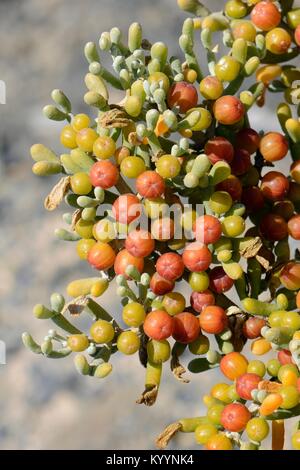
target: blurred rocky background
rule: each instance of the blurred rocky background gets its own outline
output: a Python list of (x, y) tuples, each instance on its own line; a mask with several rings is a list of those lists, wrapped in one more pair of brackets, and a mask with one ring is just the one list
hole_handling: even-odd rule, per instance
[[(49, 102), (49, 94), (53, 88), (62, 88), (72, 101), (76, 112), (83, 112), (84, 75), (87, 69), (83, 48), (87, 41), (97, 41), (102, 31), (118, 26), (126, 33), (131, 22), (138, 21), (143, 24), (145, 37), (152, 41), (160, 39), (168, 43), (173, 54), (178, 52), (177, 40), (184, 14), (179, 11), (174, 0), (24, 0), (0, 0), (0, 79), (5, 81), (7, 88), (6, 105), (0, 104), (0, 167), (1, 175), (0, 198), (0, 339), (5, 341), (7, 349), (7, 365), (0, 365), (0, 449), (141, 449), (154, 448), (154, 439), (164, 426), (180, 417), (195, 416), (201, 413), (201, 396), (216, 379), (216, 374), (212, 372), (193, 377), (190, 385), (179, 384), (166, 369), (158, 401), (151, 410), (134, 403), (143, 388), (144, 370), (137, 365), (138, 359), (116, 356), (113, 360), (114, 372), (104, 381), (79, 376), (74, 368), (72, 358), (53, 361), (30, 353), (24, 349), (20, 339), (22, 332), (28, 330), (40, 341), (47, 332), (51, 324), (33, 319), (32, 306), (38, 302), (47, 303), (53, 290), (63, 293), (66, 284), (75, 278), (90, 274), (89, 268), (76, 257), (73, 244), (55, 241), (53, 233), (55, 228), (60, 225), (65, 206), (53, 213), (46, 213), (42, 202), (57, 178), (41, 179), (32, 175), (29, 147), (38, 141), (60, 152), (59, 135), (61, 124), (50, 123), (42, 115), (42, 107)], [(263, 112), (256, 109), (252, 114), (255, 126), (274, 130), (277, 126), (273, 110), (266, 108)], [(172, 445), (177, 448), (194, 448), (193, 435), (182, 436)], [(113, 288), (102, 298), (104, 306), (117, 312), (120, 304), (112, 305)], [(210, 9), (220, 9), (224, 2), (209, 0)]]

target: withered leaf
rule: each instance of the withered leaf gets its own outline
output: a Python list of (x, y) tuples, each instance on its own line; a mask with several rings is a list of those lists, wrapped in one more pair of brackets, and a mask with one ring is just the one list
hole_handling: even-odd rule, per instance
[(176, 379), (183, 383), (188, 383), (191, 381), (189, 380), (184, 378), (183, 376), (186, 372), (186, 370), (180, 363), (177, 355), (172, 355), (171, 364), (170, 362), (171, 370)]
[(260, 237), (250, 238), (248, 242), (243, 243), (242, 247), (240, 250), (240, 255), (246, 259), (250, 258), (255, 257), (261, 248), (262, 246), (262, 241)]
[(270, 268), (270, 264), (269, 260), (268, 260), (262, 256), (257, 254), (255, 257), (257, 261), (261, 264), (266, 271), (268, 271)]
[(139, 397), (136, 401), (137, 404), (144, 404), (147, 406), (152, 406), (155, 402), (157, 398), (158, 392), (158, 386), (156, 385), (152, 385), (150, 386), (149, 386), (145, 389), (140, 398)]
[(155, 441), (156, 446), (160, 449), (165, 449), (170, 441), (177, 433), (177, 432), (181, 430), (182, 426), (180, 422), (176, 422), (167, 426), (160, 434)]
[(72, 220), (71, 225), (72, 230), (75, 230), (76, 223), (80, 220), (82, 212), (82, 210), (81, 209), (77, 209), (73, 212), (72, 216)]
[(104, 113), (99, 120), (98, 120), (101, 127), (108, 128), (121, 128), (128, 127), (129, 125), (132, 121), (126, 117), (126, 113), (120, 109), (114, 108)]
[(56, 209), (62, 201), (64, 197), (67, 193), (69, 189), (70, 185), (71, 177), (67, 176), (62, 178), (59, 181), (53, 188), (49, 194), (46, 198), (44, 202), (44, 206), (48, 211), (52, 211)]
[(69, 311), (70, 315), (77, 316), (81, 314), (87, 305), (89, 300), (89, 297), (85, 296), (80, 296), (76, 298), (71, 300), (70, 302), (66, 303), (61, 313), (63, 314)]

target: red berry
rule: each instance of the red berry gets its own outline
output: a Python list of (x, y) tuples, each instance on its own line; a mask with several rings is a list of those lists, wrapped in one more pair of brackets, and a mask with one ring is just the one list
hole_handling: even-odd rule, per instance
[(138, 193), (142, 196), (146, 198), (155, 198), (160, 196), (164, 193), (165, 189), (165, 184), (164, 180), (157, 172), (153, 171), (146, 171), (139, 175), (136, 181), (136, 188)]
[(261, 190), (265, 198), (272, 201), (277, 201), (283, 199), (287, 193), (289, 188), (289, 182), (287, 178), (281, 173), (276, 171), (269, 171), (262, 179)]
[(242, 194), (241, 201), (245, 206), (248, 212), (256, 212), (263, 208), (264, 206), (264, 199), (262, 191), (258, 187), (254, 186), (250, 187), (243, 188)]
[(296, 240), (300, 240), (300, 215), (294, 215), (288, 222), (288, 231), (290, 236)]
[(119, 222), (124, 224), (128, 224), (130, 223), (141, 215), (141, 205), (138, 197), (132, 194), (123, 194), (118, 197), (115, 201), (112, 208), (115, 219)]
[(261, 329), (266, 325), (266, 321), (263, 319), (256, 317), (251, 317), (246, 320), (246, 321), (243, 326), (243, 333), (245, 337), (249, 339), (253, 339), (257, 338), (261, 336)]
[(200, 242), (193, 242), (186, 246), (183, 253), (182, 258), (184, 264), (186, 268), (192, 272), (199, 272), (207, 270), (210, 265), (212, 260), (212, 256), (210, 251), (207, 246)]
[(248, 151), (251, 155), (256, 152), (259, 147), (260, 141), (260, 137), (258, 133), (254, 130), (250, 128), (244, 128), (237, 133), (236, 138), (236, 145), (237, 147)]
[(208, 306), (211, 306), (215, 304), (215, 298), (213, 294), (209, 289), (206, 290), (202, 292), (193, 292), (191, 295), (190, 299), (191, 305), (194, 310), (199, 313), (201, 313), (204, 308)]
[(225, 429), (231, 432), (240, 432), (245, 429), (248, 422), (251, 418), (251, 414), (246, 406), (242, 404), (238, 403), (232, 403), (225, 406), (222, 412), (221, 417), (221, 423)]
[(281, 16), (280, 12), (276, 6), (272, 2), (268, 1), (262, 1), (257, 3), (253, 9), (251, 13), (251, 19), (254, 25), (258, 28), (264, 31), (269, 31), (278, 26), (281, 20)]
[(247, 400), (251, 400), (252, 398), (251, 394), (252, 390), (257, 389), (258, 387), (259, 382), (262, 380), (260, 376), (256, 374), (252, 373), (245, 373), (237, 378), (236, 383), (236, 390), (238, 394), (242, 399)]
[(200, 327), (199, 320), (191, 313), (187, 312), (183, 312), (174, 316), (174, 325), (173, 338), (177, 341), (181, 343), (186, 344), (190, 343), (194, 341), (198, 338), (200, 331)]
[(300, 289), (300, 263), (290, 262), (289, 263), (285, 265), (285, 266), (280, 273), (280, 280), (281, 282), (284, 286), (285, 287), (290, 290), (296, 290)]
[(289, 350), (285, 349), (278, 351), (277, 357), (279, 361), (282, 365), (289, 364), (290, 364), (294, 363), (291, 352)]
[(251, 161), (250, 154), (247, 150), (241, 149), (237, 149), (235, 152), (233, 160), (230, 165), (231, 167), (232, 173), (237, 176), (239, 176), (245, 174), (251, 167)]
[(170, 89), (168, 93), (167, 99), (168, 105), (171, 108), (178, 106), (181, 113), (185, 113), (190, 109), (196, 107), (198, 100), (198, 96), (196, 88), (192, 84), (185, 82), (180, 82), (178, 83), (174, 83)]
[(270, 213), (265, 215), (262, 219), (260, 226), (261, 233), (265, 239), (272, 241), (278, 241), (284, 239), (288, 234), (288, 229), (286, 221), (280, 215)]
[(234, 283), (234, 281), (227, 275), (222, 267), (218, 266), (215, 266), (211, 271), (209, 275), (210, 277), (210, 289), (215, 292), (219, 294), (227, 291), (230, 290)]
[(213, 109), (216, 120), (220, 123), (226, 125), (232, 125), (240, 121), (244, 117), (245, 111), (244, 106), (240, 100), (234, 96), (228, 95), (227, 96), (223, 96), (218, 99), (215, 103)]
[(193, 228), (195, 235), (196, 240), (205, 244), (211, 244), (216, 243), (219, 239), (222, 233), (222, 227), (220, 221), (216, 217), (209, 215), (203, 215), (196, 219)]
[(172, 291), (174, 287), (174, 283), (173, 281), (169, 281), (161, 276), (156, 272), (153, 275), (150, 282), (150, 287), (153, 293), (157, 295), (163, 295)]
[(117, 255), (114, 264), (114, 268), (115, 272), (118, 276), (120, 274), (124, 275), (127, 267), (130, 265), (136, 266), (135, 267), (139, 270), (137, 271), (142, 272), (144, 267), (144, 262), (143, 258), (136, 257), (131, 254), (125, 249), (122, 249)]
[(180, 255), (176, 253), (165, 253), (159, 257), (156, 264), (156, 269), (159, 275), (166, 279), (170, 281), (174, 281), (181, 277), (183, 273), (184, 269), (184, 265), (182, 259)]
[(112, 247), (108, 243), (98, 242), (93, 245), (93, 247), (89, 250), (87, 259), (90, 264), (95, 268), (99, 270), (106, 270), (113, 266), (116, 256), (116, 255)]
[(174, 330), (174, 318), (169, 315), (168, 313), (163, 310), (154, 310), (147, 315), (143, 326), (145, 334), (151, 338), (155, 340), (162, 340), (166, 339), (172, 335)]
[(299, 47), (300, 45), (300, 25), (298, 25), (295, 30), (294, 35), (295, 42)]
[(232, 381), (236, 379), (243, 374), (247, 373), (248, 362), (245, 356), (240, 353), (236, 352), (232, 352), (223, 356), (220, 362), (220, 368), (221, 372), (225, 375), (225, 377)]
[(94, 187), (100, 187), (106, 189), (113, 187), (117, 183), (119, 176), (119, 172), (116, 166), (111, 162), (107, 160), (103, 160), (97, 162), (92, 165), (90, 172), (90, 181)]
[(134, 256), (143, 258), (150, 255), (153, 251), (155, 247), (155, 242), (151, 235), (148, 231), (144, 230), (134, 230), (128, 234), (127, 238), (125, 242), (125, 247), (130, 254)]
[(233, 201), (238, 201), (241, 199), (242, 193), (242, 185), (239, 179), (234, 175), (230, 175), (230, 176), (216, 186), (216, 190), (219, 191), (224, 191), (230, 194), (231, 197)]
[(260, 144), (260, 151), (262, 155), (266, 161), (272, 162), (280, 160), (286, 156), (289, 150), (288, 142), (285, 136), (277, 132), (269, 132), (261, 139)]
[(225, 160), (229, 163), (233, 160), (234, 154), (234, 149), (230, 141), (223, 137), (219, 136), (208, 140), (205, 146), (205, 153), (208, 157), (211, 163), (214, 164), (219, 161)]
[(220, 307), (212, 305), (214, 306), (208, 306), (203, 309), (199, 317), (200, 325), (202, 330), (208, 333), (214, 334), (218, 334), (222, 332), (226, 327), (228, 323), (228, 319), (225, 310)]

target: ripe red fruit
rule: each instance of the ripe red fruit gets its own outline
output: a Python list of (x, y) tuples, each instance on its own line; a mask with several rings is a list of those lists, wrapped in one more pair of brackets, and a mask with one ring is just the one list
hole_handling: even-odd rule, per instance
[(99, 187), (105, 189), (111, 188), (117, 183), (119, 176), (119, 172), (117, 168), (113, 163), (108, 160), (104, 160), (96, 162), (92, 165), (90, 172), (90, 181), (94, 187)]
[(258, 133), (254, 130), (250, 128), (244, 128), (237, 133), (236, 138), (236, 147), (242, 149), (247, 150), (250, 154), (251, 155), (256, 152), (259, 147), (260, 141), (260, 137)]
[(210, 265), (212, 260), (212, 256), (210, 251), (207, 246), (200, 242), (193, 242), (186, 246), (182, 255), (182, 259), (184, 264), (186, 268), (192, 272), (199, 272), (207, 270)]
[(262, 191), (258, 187), (254, 186), (250, 187), (247, 187), (243, 188), (242, 194), (241, 201), (245, 206), (248, 212), (256, 212), (263, 208), (264, 206), (264, 199)]
[(142, 258), (136, 257), (132, 255), (125, 249), (122, 249), (117, 255), (114, 264), (114, 268), (115, 272), (118, 276), (120, 274), (124, 275), (127, 267), (130, 265), (132, 265), (136, 267), (140, 273), (143, 271), (144, 265), (144, 259)]
[(300, 290), (297, 294), (296, 299), (296, 305), (299, 310), (300, 308)]
[(211, 215), (203, 215), (196, 219), (193, 228), (195, 235), (196, 240), (205, 244), (211, 244), (216, 243), (219, 239), (222, 233), (222, 227), (220, 221), (215, 217)]
[(291, 201), (295, 203), (300, 203), (300, 184), (297, 183), (292, 181), (291, 183), (290, 181), (289, 189), (287, 194), (287, 198)]
[(230, 175), (230, 176), (216, 186), (216, 190), (219, 191), (224, 191), (229, 193), (233, 201), (238, 201), (241, 199), (242, 193), (242, 185), (239, 179), (234, 175)]
[(262, 220), (260, 224), (260, 229), (261, 233), (265, 239), (272, 241), (278, 241), (284, 239), (288, 234), (288, 229), (286, 221), (280, 215), (270, 213), (265, 215)]
[(217, 294), (223, 293), (229, 290), (230, 290), (234, 283), (234, 281), (227, 275), (222, 267), (218, 266), (215, 266), (211, 271), (209, 275), (210, 279), (210, 289), (214, 292), (219, 293)]
[(174, 235), (175, 226), (174, 225), (174, 221), (168, 217), (162, 217), (164, 218), (159, 218), (152, 221), (151, 228), (151, 233), (154, 239), (162, 241), (164, 241), (172, 239)]
[(191, 305), (194, 310), (199, 313), (201, 313), (204, 308), (208, 306), (211, 306), (215, 304), (215, 298), (213, 294), (209, 289), (206, 290), (202, 292), (193, 292), (191, 295), (190, 299)]
[(219, 161), (223, 160), (229, 163), (233, 160), (234, 154), (234, 150), (233, 146), (230, 141), (223, 137), (219, 136), (211, 139), (207, 141), (206, 145), (204, 150), (209, 159), (212, 164), (214, 164)]
[(169, 315), (168, 313), (163, 310), (154, 310), (147, 315), (143, 325), (144, 331), (147, 336), (155, 340), (162, 340), (166, 339), (172, 335), (174, 330), (174, 318)]
[(192, 84), (185, 82), (180, 82), (178, 83), (174, 83), (170, 89), (168, 93), (167, 99), (168, 105), (171, 108), (178, 106), (181, 113), (185, 113), (190, 109), (196, 107), (198, 100), (198, 96), (196, 88)]
[(266, 161), (272, 162), (280, 160), (286, 156), (289, 150), (288, 142), (285, 136), (277, 132), (269, 132), (261, 139), (260, 144), (260, 151), (262, 155)]
[(251, 161), (250, 154), (247, 150), (241, 149), (237, 149), (234, 154), (234, 157), (230, 165), (231, 167), (232, 173), (237, 176), (239, 176), (245, 174), (251, 167)]
[(240, 353), (236, 352), (232, 352), (223, 356), (220, 362), (220, 369), (223, 374), (230, 380), (236, 380), (238, 377), (247, 372), (248, 362), (245, 356)]
[(150, 282), (150, 287), (153, 293), (157, 295), (163, 295), (172, 291), (175, 285), (173, 281), (169, 281), (161, 276), (156, 272), (153, 275)]
[(200, 331), (200, 327), (199, 320), (191, 313), (187, 312), (183, 312), (174, 316), (174, 325), (173, 338), (177, 341), (181, 343), (186, 344), (190, 343), (194, 341), (198, 338)]
[(118, 197), (115, 201), (112, 207), (113, 213), (116, 220), (121, 223), (126, 224), (130, 223), (141, 215), (141, 205), (138, 197), (132, 194), (123, 194)]
[(295, 30), (294, 35), (295, 42), (299, 47), (300, 45), (300, 25), (298, 25)]
[(300, 263), (290, 262), (285, 265), (285, 266), (280, 273), (280, 280), (281, 282), (284, 286), (285, 287), (290, 290), (296, 290), (300, 289)]
[(156, 198), (160, 196), (164, 193), (165, 189), (165, 184), (164, 180), (157, 172), (153, 171), (146, 171), (139, 175), (136, 181), (136, 188), (138, 193), (142, 196), (146, 198)]
[(264, 31), (269, 31), (278, 26), (281, 20), (281, 16), (280, 12), (276, 6), (272, 2), (268, 1), (262, 1), (257, 3), (253, 9), (251, 13), (251, 19), (254, 25), (258, 28)]
[(202, 330), (208, 333), (214, 334), (218, 334), (222, 332), (226, 327), (228, 323), (228, 319), (225, 312), (223, 308), (214, 305), (212, 306), (208, 306), (203, 309), (199, 317), (200, 326)]
[(221, 417), (221, 423), (224, 428), (228, 431), (233, 432), (240, 432), (245, 429), (248, 422), (251, 418), (251, 414), (246, 406), (242, 404), (238, 403), (232, 403), (225, 406), (222, 412)]
[(258, 387), (259, 382), (262, 380), (260, 376), (254, 373), (246, 373), (237, 378), (236, 383), (236, 390), (238, 394), (242, 399), (247, 400), (251, 400), (252, 398), (251, 394), (252, 390), (257, 389)]
[(214, 114), (217, 121), (222, 124), (227, 125), (232, 125), (238, 122), (243, 118), (245, 113), (245, 109), (243, 103), (239, 99), (234, 96), (229, 95), (227, 96), (223, 96), (218, 99), (215, 103), (213, 109)]
[(106, 270), (113, 266), (116, 256), (116, 255), (112, 247), (108, 243), (98, 242), (89, 250), (87, 259), (90, 264), (95, 268), (99, 270)]
[(256, 317), (251, 317), (246, 320), (246, 321), (243, 326), (243, 333), (245, 337), (249, 339), (253, 339), (257, 338), (261, 336), (261, 329), (266, 325), (266, 321), (264, 319)]
[(289, 187), (289, 182), (287, 178), (281, 173), (276, 171), (269, 171), (262, 179), (261, 190), (265, 198), (272, 201), (277, 201), (283, 199), (288, 191)]
[(125, 247), (130, 254), (134, 256), (143, 258), (151, 254), (155, 247), (155, 242), (151, 235), (148, 231), (144, 230), (134, 230), (128, 234), (127, 238), (125, 242)]
[(278, 351), (277, 357), (279, 361), (282, 365), (289, 364), (290, 364), (294, 363), (291, 352), (289, 350), (285, 349)]
[(281, 216), (287, 221), (292, 218), (292, 217), (294, 213), (294, 207), (293, 203), (289, 200), (282, 200), (284, 201), (279, 201), (275, 202), (275, 203), (272, 210), (273, 212), (274, 213)]
[(288, 231), (290, 236), (296, 240), (300, 240), (300, 215), (294, 215), (288, 222)]
[(156, 269), (159, 275), (166, 279), (170, 281), (174, 281), (181, 277), (183, 273), (184, 269), (184, 264), (180, 255), (176, 253), (171, 252), (169, 253), (165, 253), (158, 258), (156, 265)]

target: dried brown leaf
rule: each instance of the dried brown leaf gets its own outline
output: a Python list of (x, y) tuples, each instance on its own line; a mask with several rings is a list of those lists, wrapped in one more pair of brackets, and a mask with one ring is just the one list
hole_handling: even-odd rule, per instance
[(182, 426), (180, 422), (176, 422), (167, 426), (157, 438), (155, 441), (156, 446), (160, 449), (165, 449), (170, 441), (182, 428)]
[(119, 109), (115, 108), (112, 109), (104, 113), (98, 121), (101, 127), (108, 128), (121, 128), (128, 127), (131, 123), (132, 122), (127, 116), (125, 112)]
[(262, 246), (262, 241), (259, 237), (255, 237), (246, 242), (243, 242), (242, 246), (240, 249), (240, 255), (246, 259), (250, 258), (255, 257), (261, 248)]
[(158, 386), (156, 385), (149, 385), (144, 391), (141, 396), (141, 397), (136, 400), (136, 403), (139, 404), (144, 404), (147, 406), (152, 406), (155, 402), (157, 398), (158, 392)]
[(270, 268), (270, 264), (269, 260), (268, 260), (263, 256), (257, 254), (255, 257), (257, 261), (261, 264), (266, 271), (268, 271)]
[(177, 355), (173, 355), (171, 360), (170, 367), (171, 365), (171, 370), (176, 379), (183, 383), (188, 383), (191, 381), (189, 380), (184, 378), (183, 376), (186, 372), (186, 370), (180, 363)]
[(80, 296), (76, 298), (71, 300), (70, 302), (66, 303), (61, 313), (63, 314), (67, 312), (68, 310), (71, 315), (76, 316), (80, 315), (88, 304), (89, 298), (90, 297), (84, 296)]
[(76, 209), (72, 215), (72, 219), (71, 226), (72, 230), (75, 230), (76, 223), (80, 220), (82, 212), (82, 210), (80, 209)]
[(72, 177), (68, 176), (60, 179), (59, 181), (53, 188), (49, 194), (46, 198), (44, 202), (44, 206), (48, 211), (52, 211), (56, 209), (62, 201), (64, 197), (67, 193), (69, 189), (70, 185), (71, 178)]

